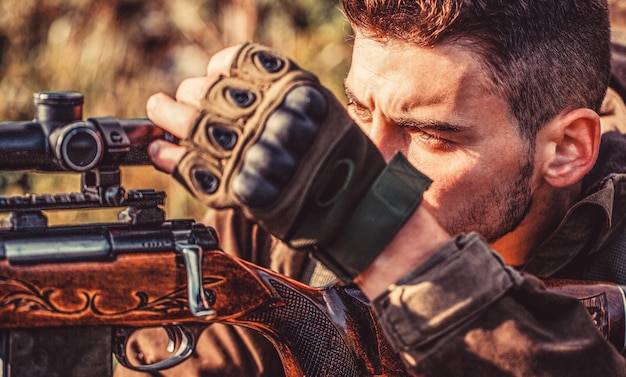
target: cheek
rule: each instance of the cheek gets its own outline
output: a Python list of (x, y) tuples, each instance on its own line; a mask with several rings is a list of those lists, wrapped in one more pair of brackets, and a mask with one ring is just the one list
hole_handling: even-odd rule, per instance
[(419, 159), (412, 154), (411, 162), (422, 172), (434, 181), (424, 196), (424, 202), (437, 211), (452, 212), (458, 212), (464, 208), (471, 207), (474, 199), (487, 197), (494, 186), (506, 173), (507, 169), (504, 164), (493, 164), (499, 159), (486, 159), (481, 156), (468, 153), (458, 153), (454, 154), (429, 155), (423, 154)]
[(459, 181), (467, 181), (469, 176), (476, 170), (480, 170), (480, 163), (481, 157), (479, 154), (461, 150), (457, 150), (453, 152), (448, 152), (434, 151), (428, 148), (428, 144), (421, 142), (414, 137), (410, 141), (407, 146), (406, 150), (402, 151), (413, 166), (429, 177), (433, 182), (433, 187), (448, 187), (457, 185)]
[(433, 178), (433, 183), (429, 189), (424, 193), (424, 202), (430, 207), (438, 212), (445, 211), (457, 211), (462, 208), (466, 207), (468, 200), (478, 194), (478, 189), (472, 180), (468, 180), (469, 176), (466, 174), (459, 174), (452, 178), (448, 177), (437, 177)]
[(436, 216), (440, 218), (453, 218), (469, 209), (474, 208), (478, 202), (490, 202), (499, 188), (503, 189), (519, 179), (520, 171), (523, 162), (511, 155), (507, 156), (499, 155), (486, 158), (455, 158), (453, 162), (444, 163), (442, 158), (438, 161), (424, 164), (420, 170), (432, 179), (433, 183), (424, 196), (424, 203), (436, 212)]

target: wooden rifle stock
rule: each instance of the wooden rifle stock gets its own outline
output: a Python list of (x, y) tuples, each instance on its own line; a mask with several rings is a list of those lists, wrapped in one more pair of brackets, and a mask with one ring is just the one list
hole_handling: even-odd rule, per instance
[(626, 356), (626, 318), (625, 320), (626, 302), (623, 287), (617, 284), (609, 282), (557, 279), (549, 279), (544, 282), (549, 291), (574, 297), (580, 300), (587, 309), (596, 327), (603, 336), (621, 353)]
[(175, 253), (146, 253), (119, 255), (115, 260), (106, 262), (79, 262), (46, 264), (14, 265), (5, 260), (0, 263), (0, 328), (9, 329), (66, 326), (122, 325), (139, 327), (177, 323), (208, 324), (213, 321), (250, 327), (263, 333), (277, 348), (288, 376), (316, 376), (333, 375), (350, 376), (383, 375), (396, 376), (405, 375), (404, 368), (395, 354), (388, 348), (366, 301), (357, 289), (336, 285), (320, 289), (314, 289), (273, 272), (215, 250), (204, 251), (202, 268), (204, 289), (211, 301), (216, 316), (205, 321), (193, 316), (188, 309), (185, 268)]

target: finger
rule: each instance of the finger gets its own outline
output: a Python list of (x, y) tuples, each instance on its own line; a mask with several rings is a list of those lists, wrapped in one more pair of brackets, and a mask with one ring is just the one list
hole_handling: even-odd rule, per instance
[(162, 93), (158, 93), (151, 96), (148, 100), (146, 106), (147, 115), (154, 123), (166, 131), (179, 138), (185, 138), (188, 134), (195, 121), (199, 115), (200, 111), (199, 109), (176, 101), (172, 98)]
[(185, 79), (180, 83), (176, 93), (176, 100), (192, 107), (201, 108), (201, 102), (211, 85), (221, 78), (230, 76), (230, 70), (234, 57), (240, 49), (242, 45), (235, 45), (221, 50), (212, 56), (207, 66), (207, 76), (203, 77), (194, 77)]
[(174, 170), (186, 151), (184, 147), (170, 143), (164, 140), (157, 139), (148, 146), (148, 152), (151, 159), (156, 168), (164, 172), (171, 174)]
[(184, 80), (180, 83), (176, 93), (176, 101), (195, 108), (201, 108), (202, 100), (209, 88), (217, 79), (213, 80), (208, 77), (192, 77)]
[(222, 49), (212, 56), (207, 66), (207, 76), (211, 77), (226, 76), (230, 76), (230, 70), (233, 60), (238, 52), (241, 48), (242, 44), (238, 44), (233, 46)]

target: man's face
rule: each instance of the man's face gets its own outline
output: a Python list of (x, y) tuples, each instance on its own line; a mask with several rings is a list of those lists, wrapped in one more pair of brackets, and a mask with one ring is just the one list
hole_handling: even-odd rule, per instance
[(515, 229), (526, 214), (531, 202), (533, 167), (533, 160), (526, 142), (522, 140), (510, 115), (507, 103), (487, 89), (488, 81), (478, 60), (465, 49), (449, 46), (427, 49), (396, 41), (382, 43), (357, 35), (354, 45), (352, 66), (345, 83), (349, 104), (347, 109), (356, 122), (373, 140), (388, 160), (396, 151), (402, 152), (414, 166), (433, 180), (432, 186), (425, 194), (423, 203), (450, 234), (478, 231), (491, 242)]

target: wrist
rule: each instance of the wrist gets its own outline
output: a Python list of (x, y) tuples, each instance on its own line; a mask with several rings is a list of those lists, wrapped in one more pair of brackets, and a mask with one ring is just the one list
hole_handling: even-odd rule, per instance
[(359, 199), (357, 204), (349, 213), (341, 218), (342, 223), (336, 223), (339, 227), (335, 237), (329, 242), (320, 242), (314, 252), (315, 257), (335, 273), (337, 277), (345, 283), (350, 283), (374, 261), (403, 227), (421, 203), (423, 194), (431, 184), (431, 180), (413, 167), (404, 156), (399, 153), (394, 156), (369, 187), (365, 195)]
[(397, 282), (436, 252), (445, 242), (449, 241), (450, 236), (424, 207), (420, 206), (408, 219), (406, 223), (377, 257), (354, 281), (371, 301), (381, 294), (391, 285)]

